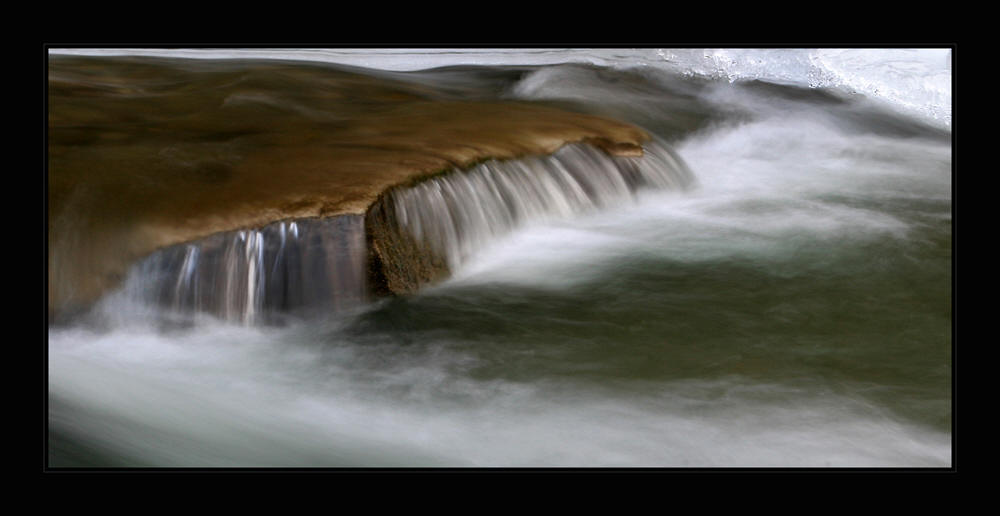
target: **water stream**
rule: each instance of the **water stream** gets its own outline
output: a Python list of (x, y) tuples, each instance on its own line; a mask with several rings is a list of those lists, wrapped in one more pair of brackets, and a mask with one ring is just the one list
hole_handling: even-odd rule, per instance
[[(952, 459), (952, 120), (941, 116), (938, 54), (820, 54), (810, 61), (797, 51), (766, 66), (744, 56), (725, 62), (730, 73), (701, 73), (688, 52), (651, 52), (638, 67), (635, 55), (602, 55), (602, 63), (474, 63), (461, 53), (463, 67), (407, 71), (351, 69), (384, 80), (401, 80), (444, 97), (518, 98), (615, 117), (638, 124), (655, 135), (642, 158), (611, 158), (586, 146), (570, 145), (551, 157), (487, 163), (392, 193), (393, 207), (404, 228), (448, 258), (450, 278), (406, 297), (371, 297), (362, 283), (363, 218), (286, 221), (165, 250), (136, 265), (125, 285), (73, 322), (48, 328), (49, 466), (257, 467), (592, 466), (713, 467), (948, 467)], [(877, 69), (881, 82), (895, 85), (891, 99), (854, 87)], [(917, 88), (897, 110), (892, 99)], [(844, 81), (817, 81), (840, 69)], [(674, 56), (668, 67), (649, 64)]]

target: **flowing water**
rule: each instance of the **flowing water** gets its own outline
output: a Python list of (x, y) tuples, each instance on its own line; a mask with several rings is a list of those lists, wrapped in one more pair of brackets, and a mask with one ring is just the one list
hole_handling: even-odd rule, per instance
[[(410, 84), (446, 98), (529, 100), (630, 121), (655, 135), (643, 158), (609, 158), (583, 146), (569, 146), (553, 157), (484, 165), (395, 193), (397, 216), (414, 235), (431, 235), (454, 272), (450, 279), (408, 297), (370, 299), (352, 272), (362, 261), (337, 233), (360, 241), (356, 220), (324, 221), (308, 228), (288, 222), (165, 251), (137, 264), (124, 287), (74, 322), (49, 327), (48, 344), (49, 466), (257, 467), (570, 466), (734, 467), (825, 466), (948, 467), (952, 460), (952, 176), (950, 53), (946, 51), (646, 51), (384, 53), (304, 52), (311, 58), (364, 66), (351, 72)], [(338, 308), (260, 325), (268, 308), (330, 297), (329, 288), (343, 293)], [(337, 265), (307, 261), (307, 234)]]

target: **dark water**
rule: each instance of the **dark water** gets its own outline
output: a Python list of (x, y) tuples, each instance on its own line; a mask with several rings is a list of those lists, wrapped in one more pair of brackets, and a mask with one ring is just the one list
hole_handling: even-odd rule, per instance
[(382, 300), (337, 316), (312, 318), (277, 327), (246, 327), (205, 317), (176, 326), (163, 325), (160, 309), (129, 304), (112, 295), (87, 319), (49, 330), (49, 458), (51, 466), (941, 466), (951, 465), (952, 300), (951, 131), (856, 95), (756, 81), (728, 83), (646, 69), (627, 71), (563, 64), (544, 67), (451, 68), (409, 73), (369, 72), (380, 80), (399, 80), (443, 98), (524, 98), (635, 122), (670, 143), (696, 176), (691, 190), (646, 190), (634, 201), (575, 216), (537, 221), (482, 246), (448, 281), (411, 297)]

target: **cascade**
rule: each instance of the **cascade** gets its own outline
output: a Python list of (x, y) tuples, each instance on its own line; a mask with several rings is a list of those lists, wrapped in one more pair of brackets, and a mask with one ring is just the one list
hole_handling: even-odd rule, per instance
[(479, 249), (525, 224), (581, 214), (628, 202), (641, 189), (687, 189), (695, 178), (679, 156), (661, 140), (648, 141), (641, 157), (614, 157), (585, 143), (567, 144), (552, 155), (509, 160), (488, 160), (466, 171), (454, 170), (413, 184), (390, 189), (363, 215), (354, 215), (281, 221), (260, 228), (220, 233), (204, 239), (159, 250), (132, 267), (124, 290), (132, 301), (162, 306), (181, 313), (205, 312), (230, 321), (246, 324), (270, 323), (286, 313), (350, 309), (382, 294), (406, 294), (445, 278)]
[(444, 257), (450, 267), (456, 267), (482, 246), (525, 223), (567, 217), (627, 202), (641, 188), (687, 188), (694, 178), (680, 158), (661, 143), (646, 145), (646, 156), (615, 158), (584, 144), (569, 144), (552, 156), (509, 161), (490, 161), (479, 165), (467, 173), (451, 174), (423, 182), (413, 187), (393, 191), (391, 200), (402, 228), (410, 232), (414, 239), (426, 242), (435, 253)]
[(346, 216), (277, 222), (258, 229), (225, 232), (191, 243), (167, 247), (154, 253), (134, 266), (125, 285), (126, 297), (134, 301), (161, 306), (182, 313), (206, 312), (226, 320), (247, 324), (268, 323), (283, 313), (325, 309), (337, 310), (355, 306), (367, 298), (365, 283), (365, 248), (362, 216)]

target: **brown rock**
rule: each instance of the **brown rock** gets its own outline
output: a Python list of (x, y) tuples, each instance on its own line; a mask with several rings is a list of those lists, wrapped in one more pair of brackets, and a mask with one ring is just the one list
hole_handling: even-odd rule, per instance
[[(49, 70), (48, 239), (50, 312), (91, 302), (109, 288), (117, 285), (132, 262), (159, 248), (230, 230), (259, 227), (279, 220), (367, 213), (386, 190), (458, 167), (463, 168), (488, 158), (509, 159), (527, 155), (552, 153), (566, 143), (587, 141), (614, 155), (638, 156), (648, 135), (639, 128), (618, 121), (521, 102), (464, 102), (427, 100), (417, 87), (313, 65), (266, 62), (193, 63), (189, 61), (51, 57)], [(437, 275), (438, 264), (416, 261), (412, 270), (387, 272), (391, 291), (405, 290), (409, 275)], [(387, 237), (374, 250), (375, 254), (410, 253), (417, 244)], [(390, 215), (376, 210), (375, 221)]]

